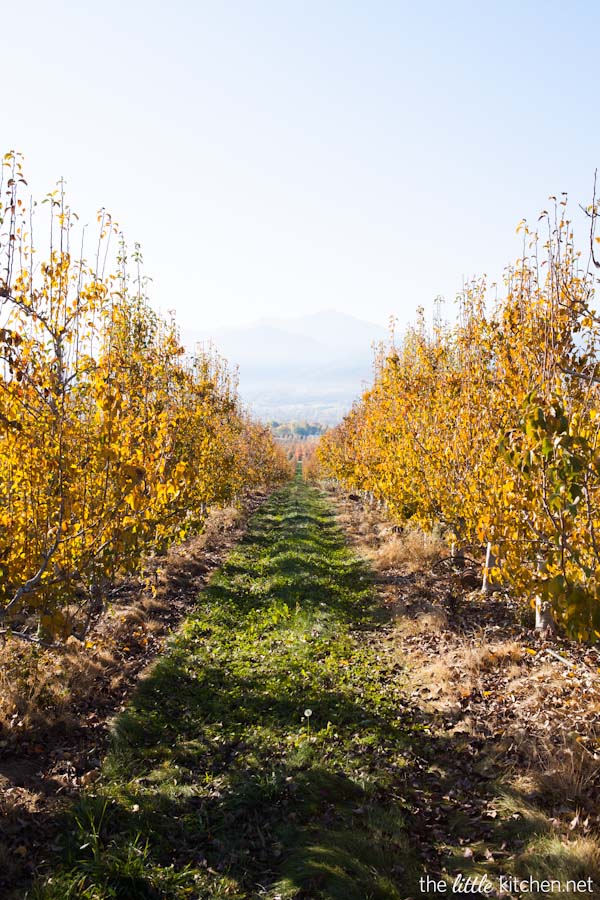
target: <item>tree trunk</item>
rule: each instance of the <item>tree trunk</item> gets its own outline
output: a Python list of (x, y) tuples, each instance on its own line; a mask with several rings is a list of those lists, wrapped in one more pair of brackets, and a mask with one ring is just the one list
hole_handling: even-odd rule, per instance
[(543, 601), (539, 595), (536, 595), (535, 600), (535, 631), (554, 631), (554, 621), (552, 617), (550, 605), (547, 601)]
[[(555, 632), (556, 628), (554, 620), (552, 616), (551, 607), (549, 603), (543, 600), (540, 594), (536, 594), (534, 598), (535, 604), (535, 630), (543, 632)], [(544, 574), (547, 570), (546, 562), (543, 557), (538, 557), (536, 565), (538, 574)]]
[(497, 562), (492, 550), (492, 545), (489, 541), (487, 545), (482, 588), (482, 593), (490, 594), (496, 589), (496, 586), (491, 579), (490, 574), (491, 569), (495, 567)]

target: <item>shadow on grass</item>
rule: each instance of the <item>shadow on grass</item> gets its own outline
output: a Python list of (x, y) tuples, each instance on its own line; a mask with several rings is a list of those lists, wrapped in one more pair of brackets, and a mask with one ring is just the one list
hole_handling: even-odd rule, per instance
[[(528, 836), (547, 834), (547, 820), (523, 817), (525, 797), (513, 797), (510, 815), (484, 818), (497, 793), (492, 777), (478, 770), (478, 759), (485, 757), (484, 741), (476, 754), (460, 737), (432, 737), (429, 718), (408, 701), (396, 677), (387, 672), (369, 643), (356, 637), (357, 626), (374, 629), (383, 615), (373, 605), (369, 571), (348, 550), (332, 516), (315, 491), (297, 481), (274, 498), (256, 518), (247, 535), (201, 595), (197, 609), (171, 649), (141, 683), (127, 711), (115, 722), (113, 751), (105, 763), (102, 784), (82, 800), (64, 824), (60, 856), (49, 879), (34, 890), (35, 898), (101, 900), (139, 898), (270, 898), (274, 900), (392, 900), (420, 894), (418, 877), (454, 867), (494, 870), (483, 850), (492, 845), (514, 854)], [(464, 847), (481, 846), (470, 858), (453, 857), (446, 839)], [(443, 860), (431, 848), (436, 843), (448, 856)]]

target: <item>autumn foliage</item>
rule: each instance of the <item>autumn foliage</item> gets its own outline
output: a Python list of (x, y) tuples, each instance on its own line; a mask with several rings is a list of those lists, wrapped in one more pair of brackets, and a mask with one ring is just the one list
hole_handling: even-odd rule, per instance
[(594, 641), (600, 637), (600, 462), (599, 357), (600, 321), (594, 308), (595, 230), (598, 207), (595, 201), (587, 210), (591, 227), (591, 250), (588, 263), (575, 248), (564, 199), (539, 218), (543, 236), (520, 223), (524, 239), (522, 258), (506, 272), (503, 297), (491, 303), (485, 280), (473, 282), (462, 292), (457, 322), (447, 325), (438, 314), (433, 329), (428, 329), (421, 313), (416, 325), (378, 354), (374, 383), (339, 426), (322, 437), (318, 453), (323, 471), (350, 489), (363, 491), (386, 503), (393, 516), (429, 528), (441, 523), (462, 543), (491, 544), (496, 561), (491, 575), (523, 596), (546, 605), (571, 636)]
[(224, 361), (212, 352), (186, 356), (173, 321), (164, 321), (148, 305), (138, 246), (130, 256), (115, 223), (101, 211), (90, 262), (84, 256), (89, 243), (68, 205), (62, 185), (39, 205), (22, 199), (27, 188), (18, 154), (4, 156), (0, 188), (0, 431), (0, 610), (2, 630), (37, 627), (39, 636), (50, 638), (84, 632), (88, 616), (102, 604), (108, 583), (117, 575), (136, 570), (147, 553), (161, 550), (201, 527), (209, 506), (231, 504), (245, 489), (281, 481), (290, 469), (267, 429), (252, 422), (242, 410), (234, 381)]

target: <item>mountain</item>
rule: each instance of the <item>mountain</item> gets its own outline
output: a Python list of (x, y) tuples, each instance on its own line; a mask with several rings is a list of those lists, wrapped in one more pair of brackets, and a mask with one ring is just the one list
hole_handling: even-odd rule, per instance
[(196, 341), (202, 343), (209, 339), (229, 361), (242, 367), (263, 363), (270, 368), (302, 361), (317, 361), (322, 358), (325, 347), (315, 339), (292, 333), (278, 327), (260, 323), (254, 323), (247, 326), (233, 329), (219, 328), (209, 334), (192, 332), (183, 335), (185, 346), (192, 346)]
[(302, 419), (329, 424), (339, 421), (372, 378), (373, 345), (385, 340), (388, 332), (380, 326), (333, 310), (325, 310), (314, 314), (296, 317), (276, 317), (264, 318), (241, 327), (216, 329), (211, 332), (187, 331), (182, 334), (183, 343), (191, 350), (198, 343), (212, 342), (231, 364), (239, 367), (240, 393), (256, 415), (264, 420), (276, 419), (285, 421)]
[(361, 352), (373, 341), (385, 340), (388, 332), (383, 327), (334, 310), (325, 310), (309, 315), (292, 318), (268, 318), (260, 320), (257, 324), (263, 324), (268, 327), (284, 330), (292, 334), (309, 338), (327, 346), (331, 349), (336, 349), (344, 353), (349, 353), (355, 350)]

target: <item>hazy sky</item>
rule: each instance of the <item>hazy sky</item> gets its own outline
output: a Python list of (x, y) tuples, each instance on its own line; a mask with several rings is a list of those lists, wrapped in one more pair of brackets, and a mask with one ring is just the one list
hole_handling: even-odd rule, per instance
[(598, 61), (600, 8), (596, 2), (350, 2), (271, 0), (167, 2), (23, 0), (3, 15), (3, 103), (0, 150), (16, 148), (25, 154), (30, 186), (40, 196), (64, 174), (74, 208), (91, 221), (98, 206), (110, 208), (131, 241), (141, 241), (155, 305), (175, 309), (183, 326), (234, 324), (264, 315), (312, 312), (329, 306), (384, 324), (391, 313), (405, 321), (440, 293), (451, 302), (464, 277), (485, 272), (495, 278), (520, 251), (515, 228), (522, 216), (535, 220), (550, 194), (568, 190), (574, 204), (590, 200), (594, 168), (600, 163), (600, 134)]

